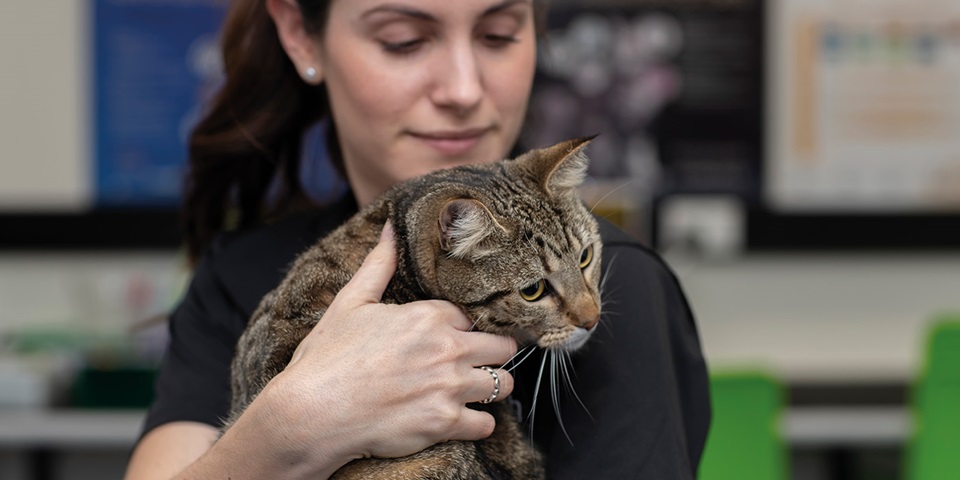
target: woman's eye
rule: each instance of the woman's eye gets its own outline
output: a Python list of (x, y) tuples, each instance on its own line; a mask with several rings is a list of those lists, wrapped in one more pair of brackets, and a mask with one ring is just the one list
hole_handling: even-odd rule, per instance
[(582, 269), (588, 266), (591, 262), (593, 258), (593, 249), (592, 245), (585, 248), (581, 254), (580, 261), (580, 268)]
[(485, 34), (481, 37), (483, 42), (492, 47), (497, 48), (501, 48), (513, 43), (517, 43), (518, 41), (517, 37), (512, 35)]
[(414, 52), (418, 48), (420, 47), (424, 40), (419, 38), (406, 41), (398, 42), (381, 42), (382, 47), (386, 52), (396, 54), (405, 54)]
[(546, 281), (542, 279), (520, 290), (520, 294), (523, 299), (527, 301), (534, 301), (542, 297), (546, 290)]

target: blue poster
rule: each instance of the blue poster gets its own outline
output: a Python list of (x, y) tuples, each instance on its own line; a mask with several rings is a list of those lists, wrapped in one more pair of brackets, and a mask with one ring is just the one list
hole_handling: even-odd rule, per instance
[(92, 0), (94, 7), (93, 25), (94, 79), (94, 156), (97, 205), (103, 207), (174, 207), (180, 202), (182, 178), (187, 157), (187, 140), (203, 106), (222, 81), (222, 67), (218, 35), (225, 11), (223, 0)]

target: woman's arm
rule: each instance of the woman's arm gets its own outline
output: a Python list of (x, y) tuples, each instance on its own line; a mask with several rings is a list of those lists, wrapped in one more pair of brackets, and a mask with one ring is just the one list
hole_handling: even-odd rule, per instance
[[(301, 477), (326, 478), (350, 459), (347, 455), (328, 449), (329, 458), (313, 457), (309, 463), (297, 458), (304, 449), (302, 445), (291, 444), (292, 439), (285, 435), (281, 417), (268, 412), (273, 408), (265, 407), (271, 394), (265, 391), (263, 395), (218, 442), (218, 429), (205, 424), (194, 422), (175, 422), (159, 426), (144, 437), (134, 451), (125, 478), (129, 480), (158, 480), (200, 478), (228, 478), (236, 480), (244, 479)], [(320, 444), (334, 446), (348, 444), (333, 438), (323, 439), (323, 429), (313, 439)], [(326, 469), (318, 471), (312, 465), (326, 464)]]
[(142, 438), (136, 447), (129, 463), (125, 478), (141, 480), (164, 480), (172, 478), (187, 466), (194, 462), (210, 448), (217, 439), (218, 431), (212, 426), (196, 422), (174, 422), (157, 427)]

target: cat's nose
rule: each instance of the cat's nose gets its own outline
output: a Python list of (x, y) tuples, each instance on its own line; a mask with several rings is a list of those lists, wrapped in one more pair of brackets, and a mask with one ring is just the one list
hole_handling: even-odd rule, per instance
[(584, 328), (589, 330), (596, 326), (600, 319), (600, 307), (598, 302), (591, 298), (581, 298), (575, 305), (571, 312), (573, 317), (576, 321), (577, 326)]

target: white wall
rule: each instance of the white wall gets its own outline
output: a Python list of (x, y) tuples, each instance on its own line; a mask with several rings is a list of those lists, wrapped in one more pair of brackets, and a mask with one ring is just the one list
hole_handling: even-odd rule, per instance
[(671, 261), (687, 292), (698, 320), (704, 349), (713, 368), (727, 368), (745, 365), (763, 365), (787, 379), (826, 381), (908, 381), (921, 367), (926, 329), (937, 314), (953, 311), (960, 317), (960, 254), (804, 254), (756, 255), (714, 262), (675, 257)]
[(178, 299), (185, 285), (188, 275), (184, 259), (172, 252), (126, 253), (78, 253), (0, 253), (0, 335), (13, 331), (46, 327), (68, 327), (103, 331), (124, 329), (144, 318), (168, 311)]
[(0, 211), (28, 202), (32, 206), (46, 208), (82, 208), (90, 197), (88, 128), (91, 118), (87, 116), (90, 93), (87, 64), (86, 13), (87, 2), (83, 0), (4, 0), (0, 5)]

